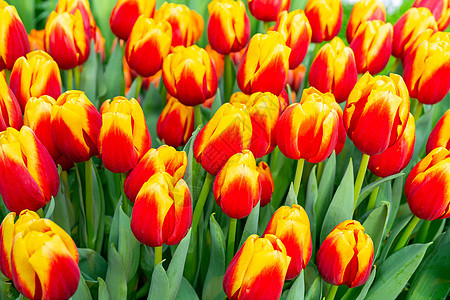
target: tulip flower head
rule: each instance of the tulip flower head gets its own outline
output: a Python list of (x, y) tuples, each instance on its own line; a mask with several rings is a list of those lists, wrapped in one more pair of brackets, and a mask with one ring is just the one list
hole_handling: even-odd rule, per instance
[(343, 11), (342, 6), (341, 0), (308, 0), (306, 4), (305, 11), (307, 17), (310, 23), (312, 31), (312, 36), (311, 41), (314, 43), (320, 43), (323, 41), (329, 41), (333, 39), (339, 32), (341, 28), (342, 24)]
[(446, 111), (446, 112), (437, 123), (429, 136), (428, 141), (426, 146), (426, 150), (427, 154), (431, 152), (434, 148), (443, 147), (450, 151), (450, 109)]
[(305, 66), (301, 64), (297, 68), (288, 71), (287, 82), (291, 88), (291, 90), (297, 93), (298, 93), (303, 82), (304, 77), (306, 72), (306, 68)]
[(79, 10), (82, 16), (85, 30), (89, 36), (90, 35), (95, 41), (95, 34), (97, 26), (93, 15), (91, 10), (90, 5), (88, 0), (58, 0), (55, 10), (58, 13), (68, 12), (75, 15), (76, 10)]
[(353, 40), (353, 38), (357, 31), (360, 25), (366, 21), (379, 20), (386, 23), (386, 12), (384, 4), (379, 0), (360, 0), (354, 4), (349, 20), (346, 31), (347, 40), (350, 44)]
[(9, 127), (12, 127), (18, 130), (22, 127), (23, 121), (21, 109), (19, 104), (12, 90), (9, 88), (4, 75), (1, 72), (0, 77), (0, 132), (5, 130)]
[(269, 165), (266, 162), (262, 161), (257, 165), (257, 169), (259, 173), (259, 177), (258, 178), (260, 182), (261, 188), (261, 193), (260, 206), (263, 207), (267, 205), (270, 201), (271, 200), (274, 189), (274, 184), (273, 179)]
[(219, 79), (222, 77), (224, 70), (225, 59), (225, 55), (223, 55), (212, 49), (211, 45), (208, 44), (205, 48), (206, 51), (210, 57), (214, 66), (218, 80)]
[(291, 0), (247, 0), (249, 9), (252, 15), (257, 19), (266, 22), (276, 21), (278, 15), (284, 11), (289, 11)]
[(413, 7), (425, 7), (429, 9), (434, 16), (438, 26), (438, 30), (443, 31), (447, 28), (450, 22), (450, 1), (446, 0), (416, 0), (413, 5)]

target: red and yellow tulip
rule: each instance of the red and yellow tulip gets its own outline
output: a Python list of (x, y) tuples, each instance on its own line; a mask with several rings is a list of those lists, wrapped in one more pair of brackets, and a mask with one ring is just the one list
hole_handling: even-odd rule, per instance
[(18, 130), (22, 127), (23, 121), (22, 112), (19, 104), (12, 90), (9, 88), (4, 75), (1, 72), (0, 77), (0, 132), (5, 130), (9, 127), (12, 127)]
[(257, 165), (257, 169), (259, 173), (259, 177), (258, 178), (260, 182), (261, 187), (261, 191), (260, 206), (263, 207), (267, 205), (271, 200), (274, 189), (274, 184), (273, 179), (269, 165), (266, 162), (262, 161)]
[(430, 135), (429, 135), (426, 147), (426, 152), (429, 153), (434, 149), (439, 147), (443, 147), (450, 151), (450, 109), (446, 111), (446, 112), (437, 123), (434, 128)]
[(252, 15), (257, 19), (266, 22), (276, 21), (278, 15), (284, 11), (289, 11), (291, 0), (247, 0), (249, 9)]
[(438, 29), (444, 31), (448, 26), (450, 22), (450, 1), (446, 0), (416, 0), (413, 5), (413, 7), (425, 7), (429, 9), (434, 16), (435, 20), (437, 21)]
[(347, 40), (350, 44), (353, 40), (353, 38), (360, 25), (366, 21), (379, 20), (386, 23), (386, 12), (384, 4), (379, 0), (360, 0), (354, 4), (348, 23), (346, 31)]
[(320, 43), (323, 41), (329, 41), (333, 39), (339, 32), (341, 28), (342, 24), (343, 11), (342, 6), (341, 0), (308, 0), (306, 4), (305, 11), (307, 17), (310, 23), (312, 31), (312, 36), (311, 41), (314, 43)]

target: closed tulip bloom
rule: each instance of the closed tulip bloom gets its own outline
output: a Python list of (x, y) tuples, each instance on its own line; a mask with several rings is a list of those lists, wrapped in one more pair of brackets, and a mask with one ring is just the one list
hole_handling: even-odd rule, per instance
[(379, 0), (361, 0), (354, 4), (349, 20), (346, 31), (347, 40), (350, 44), (353, 40), (353, 38), (357, 31), (360, 25), (366, 21), (379, 20), (386, 23), (386, 12), (384, 4)]
[(446, 111), (446, 112), (437, 123), (429, 136), (428, 141), (426, 146), (426, 150), (427, 154), (431, 152), (434, 148), (443, 147), (450, 151), (450, 109)]
[(323, 93), (329, 92), (333, 93), (337, 102), (342, 102), (346, 101), (350, 93), (358, 80), (358, 75), (354, 53), (350, 47), (346, 47), (344, 43), (339, 37), (335, 37), (331, 42), (324, 45), (319, 51), (312, 63), (308, 78), (310, 85), (316, 88)]
[(124, 182), (124, 191), (126, 195), (131, 201), (135, 201), (136, 198), (143, 185), (155, 174), (164, 172), (173, 177), (174, 182), (178, 182), (184, 176), (187, 165), (187, 154), (183, 151), (178, 151), (174, 148), (166, 145), (163, 145), (156, 149), (150, 149), (142, 158), (135, 167), (128, 174)]
[(218, 52), (225, 55), (238, 51), (245, 47), (250, 37), (250, 21), (246, 11), (245, 4), (240, 0), (236, 1), (232, 0), (213, 0), (208, 5), (208, 10), (210, 16), (208, 26), (208, 39), (212, 48)]
[(450, 217), (450, 152), (446, 148), (440, 147), (433, 150), (412, 169), (407, 178), (405, 184), (405, 193), (409, 207), (414, 214), (420, 219), (429, 220), (444, 219)]
[(252, 125), (250, 117), (245, 105), (238, 103), (233, 104), (225, 103), (217, 111), (211, 119), (200, 131), (196, 137), (193, 147), (194, 155), (196, 159), (209, 174), (216, 175), (229, 159), (233, 155), (249, 148), (252, 135)]
[(422, 34), (427, 31), (431, 33), (437, 31), (437, 24), (433, 16), (428, 8), (421, 7), (417, 8), (412, 8), (405, 12), (395, 24), (393, 28), (394, 29), (393, 36), (393, 47), (392, 56), (403, 59), (408, 52), (410, 52), (411, 48), (414, 44), (416, 39)]
[(255, 159), (251, 151), (245, 149), (240, 153), (233, 154), (216, 176), (213, 186), (213, 191), (217, 204), (228, 217), (235, 219), (240, 219), (248, 216), (259, 201), (261, 196), (261, 187), (259, 179), (259, 172), (258, 172)]
[(284, 88), (289, 67), (289, 56), (291, 52), (290, 48), (286, 46), (283, 36), (280, 33), (272, 31), (266, 34), (257, 34), (252, 37), (245, 51), (238, 68), (237, 73), (237, 82), (239, 87), (244, 93), (249, 95), (258, 92), (269, 92), (275, 95), (279, 95)]
[(9, 127), (13, 127), (19, 131), (23, 124), (22, 112), (19, 104), (12, 90), (9, 88), (4, 75), (1, 72), (0, 77), (0, 132), (5, 130)]
[(277, 17), (281, 12), (285, 11), (289, 11), (291, 0), (247, 0), (249, 9), (252, 15), (257, 19), (266, 22), (276, 21)]
[(306, 68), (305, 66), (301, 64), (297, 68), (288, 71), (287, 82), (290, 86), (292, 90), (293, 91), (297, 93), (298, 92), (299, 92), (301, 86), (306, 72)]
[(81, 65), (88, 59), (90, 52), (90, 42), (91, 38), (90, 33), (85, 32), (82, 15), (78, 9), (73, 15), (67, 12), (62, 13), (52, 12), (47, 20), (45, 28), (45, 49), (56, 62), (61, 69), (65, 70), (74, 68), (79, 65)]
[(396, 74), (391, 73), (389, 77), (385, 76), (380, 76), (372, 77), (368, 72), (360, 78), (349, 96), (344, 112), (344, 125), (348, 136), (359, 150), (363, 153), (371, 156), (383, 152), (401, 138), (409, 117), (410, 101), (408, 91), (402, 77)]
[(437, 32), (427, 41), (422, 42), (412, 53), (405, 58), (404, 63), (404, 79), (412, 98), (416, 98), (420, 102), (426, 104), (434, 104), (440, 102), (448, 93), (450, 89), (450, 33), (444, 32)]
[(415, 137), (415, 124), (414, 117), (410, 114), (404, 131), (400, 138), (391, 146), (381, 153), (370, 157), (368, 165), (369, 170), (377, 176), (382, 177), (386, 177), (398, 173), (408, 165), (412, 157), (414, 151)]
[(263, 235), (270, 234), (274, 235), (281, 240), (286, 248), (287, 255), (292, 258), (291, 259), (286, 276), (286, 280), (290, 280), (298, 276), (303, 269), (305, 269), (311, 257), (312, 251), (312, 243), (309, 219), (305, 211), (301, 206), (294, 204), (292, 207), (286, 206), (281, 207), (275, 211), (266, 228)]
[(30, 47), (27, 33), (15, 7), (2, 0), (0, 3), (0, 19), (2, 21), (0, 25), (0, 39), (2, 43), (0, 47), (0, 70), (6, 69), (11, 70), (15, 62), (19, 57), (24, 56), (30, 51)]
[(154, 16), (155, 8), (156, 4), (156, 0), (118, 0), (115, 6), (112, 11), (109, 22), (112, 31), (118, 38), (123, 40), (127, 40), (134, 25), (139, 16), (143, 15), (146, 18), (150, 18)]
[(95, 34), (97, 26), (93, 15), (90, 7), (89, 0), (58, 0), (55, 10), (58, 13), (68, 12), (75, 15), (76, 10), (79, 10), (82, 16), (85, 30), (89, 36), (90, 35), (95, 41)]
[(194, 108), (190, 106), (186, 106), (181, 103), (174, 97), (169, 97), (165, 107), (161, 113), (160, 117), (158, 119), (156, 126), (158, 137), (165, 142), (165, 144), (175, 147), (184, 146), (188, 141), (194, 130)]
[(126, 45), (125, 56), (130, 67), (137, 72), (140, 76), (147, 77), (153, 75), (162, 68), (163, 60), (169, 53), (172, 39), (172, 30), (170, 25), (167, 21), (157, 22), (150, 18), (146, 18), (141, 15), (137, 20), (130, 34)]
[(154, 175), (143, 185), (137, 196), (133, 209), (131, 219), (131, 229), (136, 238), (145, 245), (152, 247), (158, 247), (164, 244), (171, 245), (177, 245), (185, 236), (192, 223), (193, 212), (192, 208), (190, 191), (186, 183), (183, 179), (175, 180), (169, 173), (162, 172)]
[(354, 52), (358, 73), (363, 73), (368, 72), (372, 74), (376, 74), (382, 71), (386, 66), (391, 56), (392, 48), (393, 26), (389, 23), (385, 23), (379, 20), (373, 21), (365, 21), (359, 26), (350, 45), (350, 47)]
[(279, 14), (274, 29), (274, 31), (281, 33), (285, 40), (287, 45), (291, 50), (289, 58), (289, 68), (294, 69), (298, 67), (305, 57), (311, 40), (312, 31), (308, 20), (303, 10), (299, 9), (288, 13), (285, 11)]
[(55, 143), (57, 150), (71, 161), (75, 163), (83, 162), (88, 160), (93, 156), (99, 154), (97, 146), (98, 142), (98, 138), (102, 124), (102, 117), (95, 107), (82, 91), (67, 91), (58, 98), (51, 111), (52, 134), (54, 140), (59, 142)]
[(225, 57), (225, 56), (221, 54), (216, 51), (208, 44), (205, 48), (206, 51), (210, 57), (215, 69), (218, 80), (219, 79), (222, 77), (224, 71)]
[(195, 45), (187, 48), (181, 46), (174, 48), (172, 53), (165, 58), (163, 65), (163, 81), (168, 93), (179, 100), (183, 105), (194, 106), (200, 104), (215, 95), (217, 90), (218, 82), (217, 76), (211, 59), (205, 50)]
[(18, 213), (24, 209), (37, 210), (41, 208), (50, 201), (51, 197), (58, 193), (59, 183), (59, 178), (56, 166), (48, 152), (29, 127), (25, 126), (19, 131), (11, 127), (0, 133), (0, 170), (0, 190), (5, 206), (11, 211)]
[(274, 189), (274, 184), (273, 179), (269, 165), (266, 162), (262, 161), (257, 165), (257, 169), (259, 173), (259, 177), (258, 178), (260, 182), (261, 187), (261, 191), (260, 206), (263, 207), (267, 205), (271, 200)]
[(231, 261), (226, 271), (223, 281), (223, 290), (230, 300), (241, 300), (258, 299), (267, 300), (280, 298), (287, 270), (291, 259), (287, 254), (286, 248), (281, 241), (274, 235), (268, 234), (261, 238), (254, 234), (249, 236), (238, 252)]
[(342, 24), (342, 20), (343, 14), (342, 4), (340, 0), (308, 0), (306, 4), (305, 11), (307, 17), (310, 23), (312, 31), (312, 36), (311, 41), (314, 43), (320, 43), (323, 41), (329, 41), (333, 39), (339, 32), (341, 28)]
[(124, 97), (120, 96), (104, 102), (101, 108), (102, 124), (98, 138), (99, 153), (105, 168), (114, 173), (124, 173), (134, 168), (139, 161), (147, 152), (151, 147), (151, 139), (142, 109), (138, 102), (133, 98), (130, 100)]
[(43, 95), (47, 95), (56, 98), (60, 96), (61, 92), (61, 82), (60, 71), (56, 62), (46, 52), (40, 51), (34, 51), (23, 57), (19, 58), (14, 65), (10, 79), (10, 86), (20, 104), (23, 111), (29, 98), (34, 97), (39, 97)]
[(450, 22), (450, 1), (446, 0), (416, 0), (413, 5), (413, 7), (425, 7), (429, 9), (434, 16), (435, 20), (437, 21), (438, 29), (442, 31), (447, 28)]

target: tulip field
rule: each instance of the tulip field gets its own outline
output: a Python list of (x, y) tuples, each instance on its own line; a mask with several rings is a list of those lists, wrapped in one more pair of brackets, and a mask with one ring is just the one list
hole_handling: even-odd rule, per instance
[(0, 300), (44, 299), (101, 300), (225, 300), (333, 300), (448, 299), (450, 286), (450, 184), (450, 0), (105, 0), (0, 0), (0, 295)]

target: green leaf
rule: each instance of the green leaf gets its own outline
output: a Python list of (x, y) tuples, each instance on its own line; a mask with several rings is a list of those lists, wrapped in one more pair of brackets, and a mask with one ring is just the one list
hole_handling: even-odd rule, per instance
[(250, 235), (255, 234), (257, 234), (258, 228), (258, 224), (260, 208), (260, 202), (258, 202), (256, 206), (252, 209), (252, 211), (248, 217), (245, 225), (244, 228), (240, 242), (239, 247), (240, 248)]
[(286, 300), (303, 300), (304, 298), (305, 291), (304, 276), (304, 271), (302, 271), (297, 278), (296, 278), (294, 283), (290, 289), (287, 296)]
[(320, 182), (318, 191), (317, 200), (314, 206), (314, 213), (316, 222), (316, 226), (317, 234), (319, 229), (322, 226), (325, 215), (330, 204), (332, 199), (332, 193), (334, 188), (334, 184), (336, 175), (336, 156), (334, 150), (333, 153), (324, 163), (324, 168)]
[(87, 248), (78, 248), (79, 256), (79, 266), (81, 271), (86, 274), (91, 278), (106, 278), (106, 274), (108, 266), (108, 264), (104, 258), (98, 253), (91, 249)]
[(157, 122), (162, 111), (164, 107), (164, 101), (158, 91), (153, 84), (150, 84), (149, 88), (146, 93), (144, 101), (142, 105), (143, 110), (146, 121), (146, 123), (152, 138), (152, 147), (157, 148), (161, 144), (158, 138), (156, 128)]
[(146, 277), (150, 280), (151, 277), (154, 270), (154, 253), (152, 248), (142, 244), (141, 246), (140, 259), (140, 266)]
[(378, 207), (372, 211), (368, 217), (362, 225), (365, 229), (365, 233), (369, 235), (373, 241), (374, 249), (374, 259), (376, 259), (383, 237), (387, 219), (388, 215), (388, 212), (390, 204), (388, 203), (383, 203), (383, 205)]
[(216, 95), (211, 107), (210, 115), (209, 116), (209, 120), (213, 117), (217, 110), (221, 107), (223, 103), (222, 102), (221, 94), (220, 93), (220, 89), (217, 89)]
[[(90, 50), (90, 54), (88, 60), (83, 64), (83, 68), (80, 75), (80, 80), (79, 89), (85, 92), (87, 97), (94, 105), (94, 106), (98, 107), (97, 88), (97, 70), (98, 66), (97, 59), (97, 55), (95, 51), (94, 41), (91, 41)], [(76, 68), (75, 72), (78, 70)]]
[(353, 208), (354, 202), (353, 198), (354, 190), (354, 181), (352, 161), (350, 158), (349, 164), (340, 185), (339, 185), (326, 214), (323, 224), (320, 237), (321, 242), (325, 239), (335, 226), (346, 220), (352, 219), (353, 213)]
[(88, 287), (82, 275), (80, 278), (79, 284), (77, 290), (73, 296), (70, 298), (73, 300), (87, 300), (92, 299), (92, 297)]
[(202, 127), (198, 126), (185, 146), (183, 150), (187, 153), (187, 165), (185, 173), (184, 178), (191, 192), (192, 199), (197, 200), (201, 190), (203, 182), (199, 182), (198, 177), (193, 177), (194, 173), (198, 176), (197, 168), (199, 167), (194, 157), (193, 150), (193, 146), (195, 139), (201, 128)]
[(170, 287), (169, 280), (167, 274), (162, 265), (163, 262), (160, 262), (154, 269), (151, 281), (150, 289), (147, 300), (157, 300), (170, 299)]
[(310, 222), (311, 232), (313, 247), (313, 253), (315, 253), (316, 245), (315, 245), (317, 237), (316, 218), (315, 214), (314, 209), (318, 196), (318, 188), (316, 176), (316, 166), (314, 166), (311, 172), (308, 180), (306, 198), (305, 210), (308, 216)]
[(305, 299), (308, 300), (313, 300), (322, 299), (322, 279), (320, 275), (317, 275), (317, 276), (309, 288), (306, 295)]
[(374, 266), (369, 277), (367, 281), (364, 285), (357, 287), (349, 289), (348, 290), (342, 298), (341, 300), (364, 300), (375, 278), (376, 274), (376, 266)]
[(393, 230), (389, 235), (388, 239), (387, 239), (380, 256), (379, 261), (379, 262), (383, 262), (386, 258), (388, 254), (390, 249), (399, 233), (401, 232), (404, 227), (408, 224), (412, 217), (412, 215), (411, 215), (407, 217), (406, 217), (400, 221), (400, 222)]
[(287, 194), (285, 205), (288, 206), (292, 207), (293, 204), (298, 204), (297, 201), (295, 193), (293, 186), (293, 185), (292, 181), (289, 187), (288, 196)]
[(112, 243), (109, 251), (108, 262), (108, 268), (106, 276), (106, 284), (108, 292), (110, 299), (115, 300), (119, 300), (126, 299), (127, 293), (127, 285), (126, 270), (124, 266), (122, 258), (115, 248)]
[(52, 215), (51, 219), (63, 229), (71, 236), (71, 230), (74, 225), (75, 221), (75, 216), (73, 206), (70, 200), (70, 196), (64, 185), (62, 176), (60, 180), (60, 185), (58, 193), (54, 199), (55, 206)]
[(199, 300), (199, 298), (196, 292), (187, 279), (183, 277), (181, 283), (180, 288), (177, 295), (176, 300)]
[(102, 183), (98, 173), (97, 169), (94, 164), (92, 164), (93, 180), (93, 193), (94, 199), (92, 207), (86, 207), (86, 214), (88, 222), (88, 229), (89, 227), (89, 217), (92, 213), (93, 219), (93, 225), (95, 232), (94, 238), (95, 244), (95, 250), (101, 254), (102, 248), (104, 235), (105, 215), (105, 203)]
[(114, 38), (115, 38), (110, 28), (110, 24), (109, 22), (111, 14), (113, 8), (117, 1), (103, 0), (97, 0), (95, 1), (90, 1), (92, 8), (92, 12), (95, 18), (97, 26), (99, 27), (105, 40), (105, 46), (106, 54), (108, 55)]
[(175, 299), (183, 277), (183, 272), (185, 264), (186, 257), (189, 246), (191, 235), (191, 230), (190, 228), (187, 234), (179, 244), (173, 256), (167, 271), (167, 275), (170, 283), (170, 299)]
[(47, 219), (51, 219), (52, 216), (55, 208), (55, 200), (53, 196), (52, 195), (51, 199), (47, 205), (46, 204), (45, 211), (45, 218)]
[(10, 280), (0, 272), (0, 299), (16, 299), (19, 295), (13, 284), (11, 280)]
[(288, 189), (294, 174), (293, 175), (294, 170), (293, 166), (296, 161), (287, 158), (281, 153), (277, 146), (271, 155), (270, 167), (274, 183), (274, 190), (270, 204), (274, 208), (278, 208), (280, 205)]
[(121, 91), (123, 83), (123, 76), (124, 78), (123, 69), (123, 63), (122, 48), (117, 44), (114, 49), (108, 62), (105, 69), (104, 76), (105, 81), (107, 90), (106, 95), (106, 99), (111, 99), (114, 97), (122, 94)]
[(103, 279), (99, 277), (97, 279), (99, 283), (98, 296), (98, 300), (108, 300), (110, 299), (106, 285)]
[[(130, 226), (130, 219), (123, 211), (121, 207), (119, 209), (119, 236), (118, 251), (123, 261), (124, 266), (126, 271), (127, 281), (130, 281), (135, 275), (139, 265), (139, 258), (140, 252), (139, 243), (132, 232)], [(126, 198), (125, 201), (129, 201)]]
[(361, 202), (368, 196), (369, 196), (374, 189), (378, 187), (382, 184), (386, 182), (396, 178), (404, 175), (404, 173), (398, 173), (378, 180), (366, 186), (362, 189), (357, 202), (356, 207), (358, 207)]
[(401, 292), (414, 272), (417, 268), (431, 243), (427, 244), (414, 244), (401, 249), (386, 259), (385, 261), (380, 264), (376, 278), (366, 297), (367, 300), (386, 299), (395, 299)]

